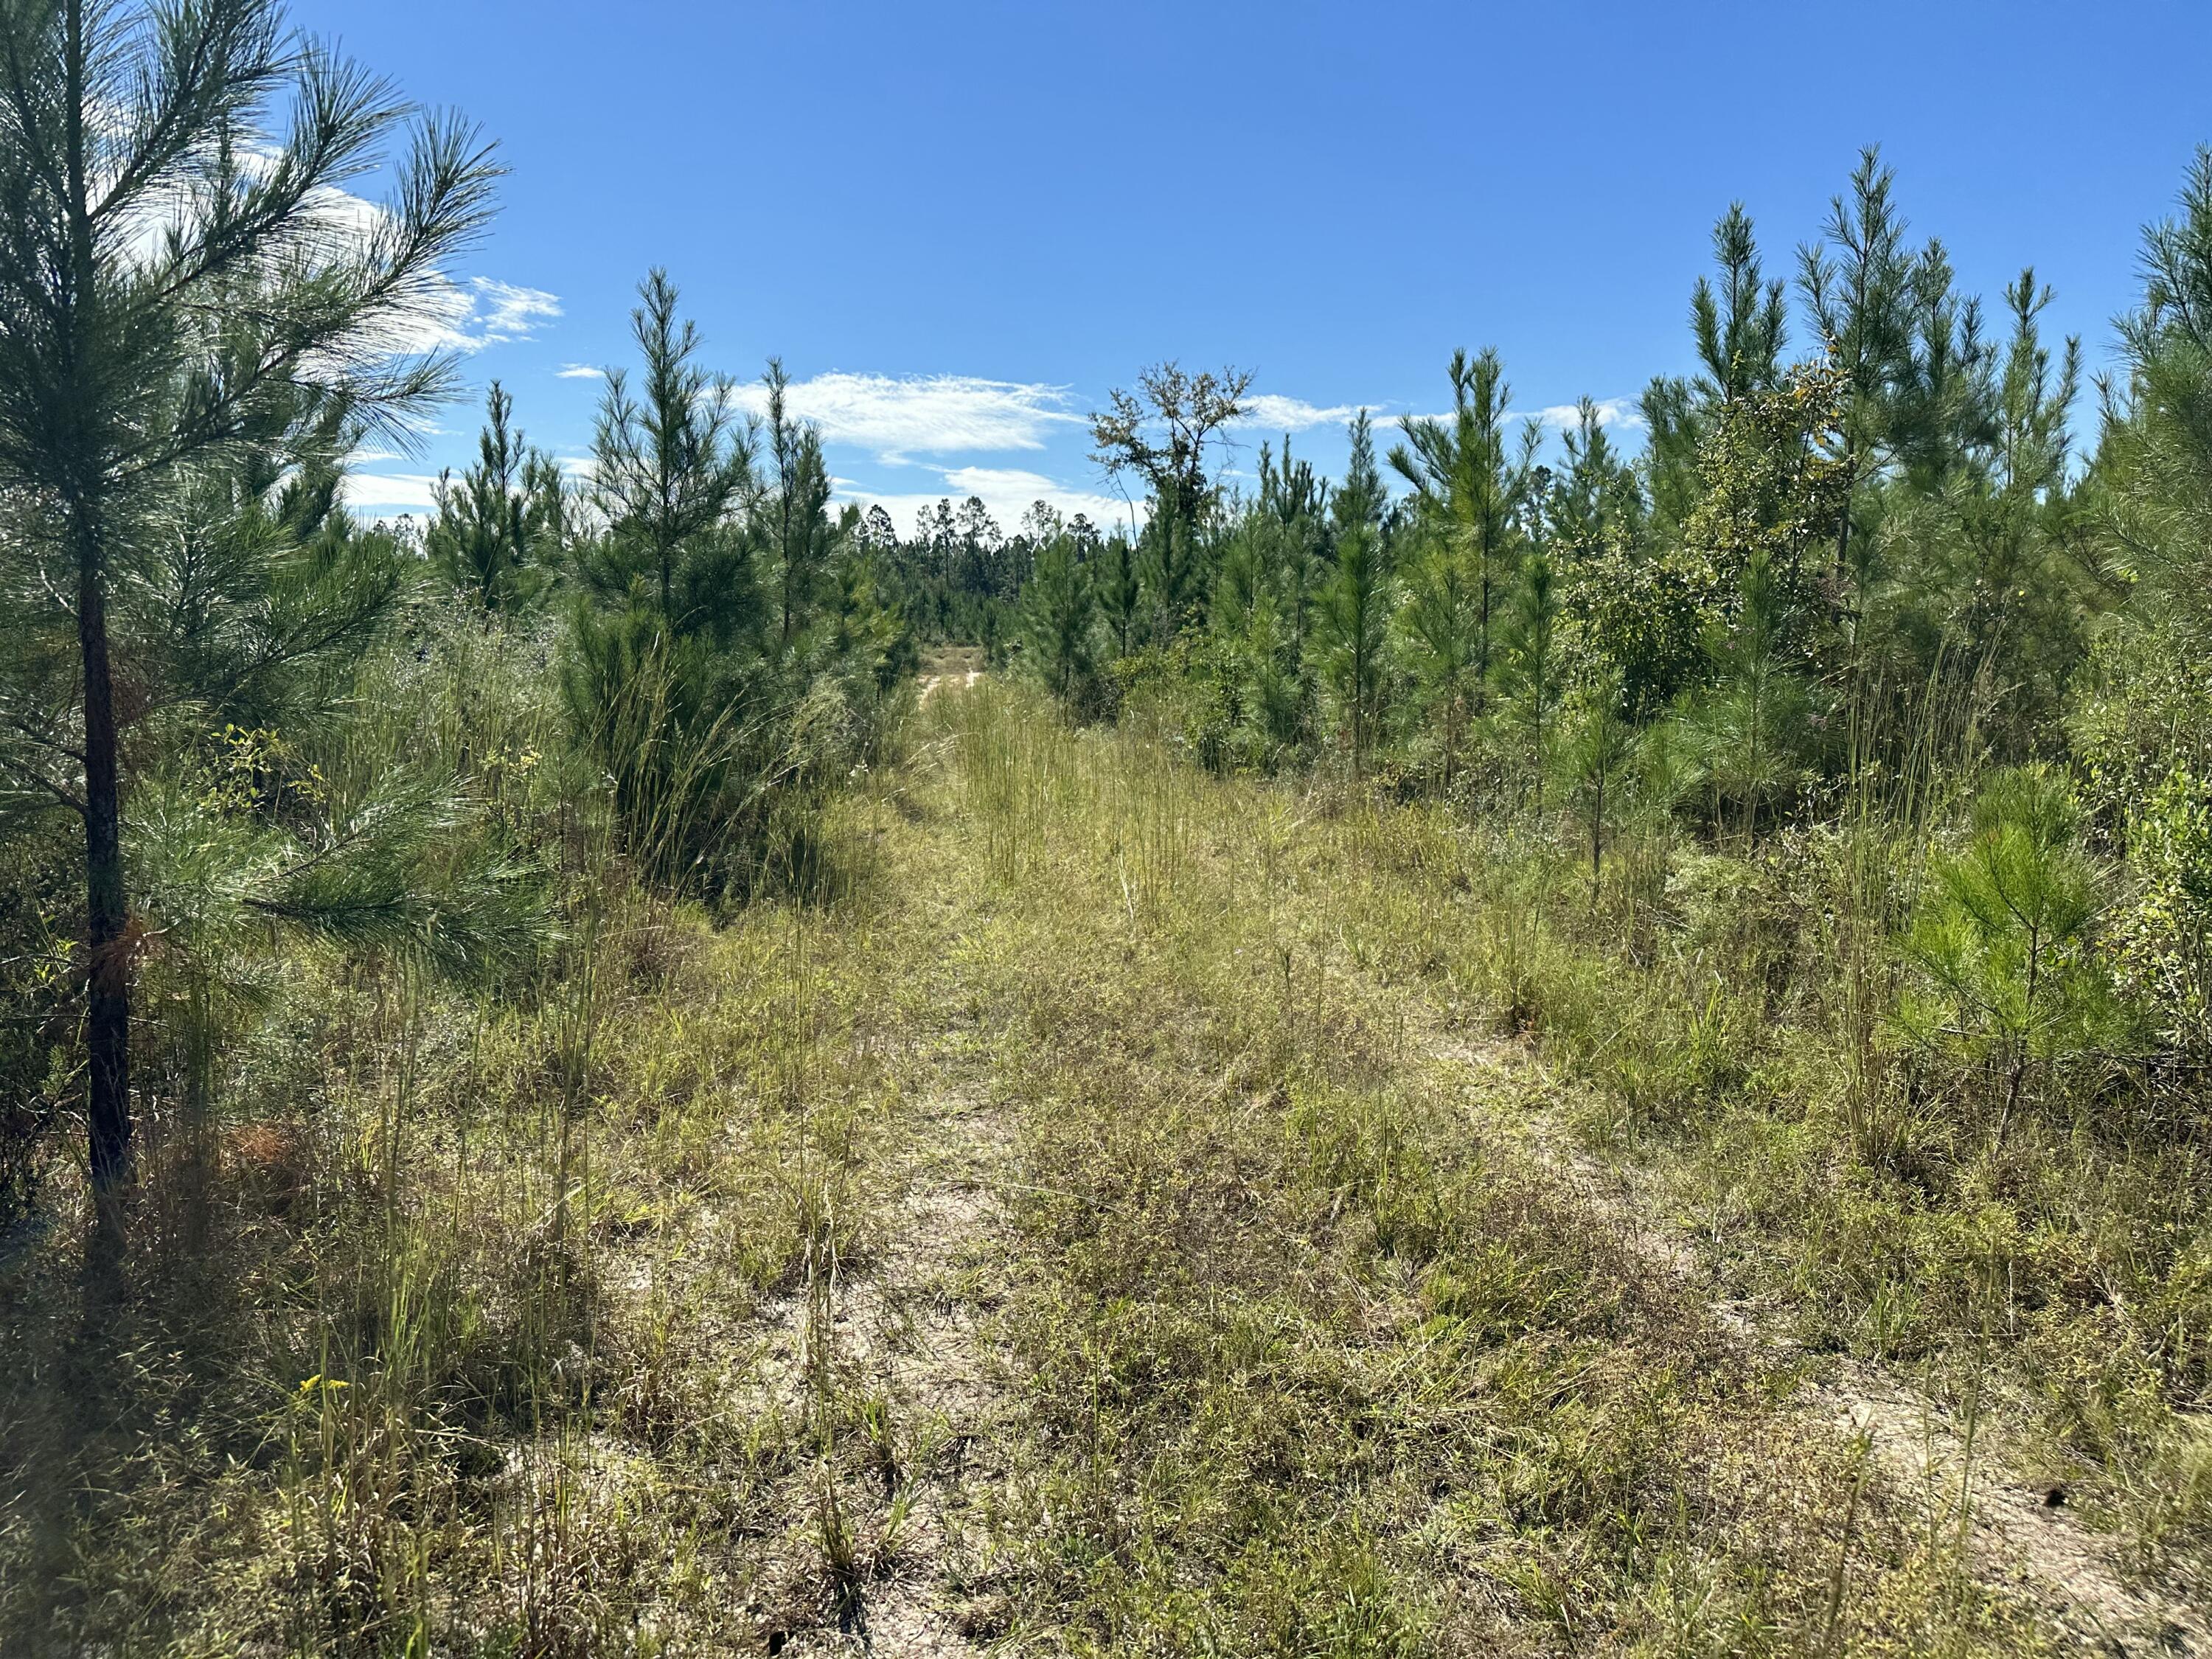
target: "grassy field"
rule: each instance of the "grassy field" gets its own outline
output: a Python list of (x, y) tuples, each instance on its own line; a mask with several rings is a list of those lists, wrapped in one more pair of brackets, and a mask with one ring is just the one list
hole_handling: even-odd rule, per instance
[(1739, 861), (1624, 842), (1595, 893), (1571, 849), (1330, 788), (1221, 781), (1188, 767), (1137, 722), (1085, 734), (957, 664), (915, 715), (906, 761), (866, 779), (838, 807), (819, 895), (752, 907), (723, 927), (609, 890), (571, 929), (560, 972), (489, 1004), (394, 975), (332, 976), (240, 1060), (249, 1109), (156, 1160), (120, 1260), (68, 1205), (0, 1260), (0, 1652), (109, 1654), (2020, 1654), (2202, 1648), (2212, 1444), (2185, 1407), (2203, 1385), (2212, 1273), (2203, 1171), (2184, 1139), (2157, 1154), (2045, 1112), (1988, 1148), (1918, 1099), (1850, 996), (1851, 905), (1880, 848), (1840, 838)]

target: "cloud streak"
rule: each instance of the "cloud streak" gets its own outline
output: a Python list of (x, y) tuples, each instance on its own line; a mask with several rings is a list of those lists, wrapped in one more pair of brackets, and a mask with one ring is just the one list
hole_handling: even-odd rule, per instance
[[(1056, 431), (1083, 425), (1085, 417), (1068, 410), (1065, 387), (954, 375), (903, 377), (833, 371), (790, 384), (786, 395), (789, 413), (817, 424), (825, 441), (869, 449), (885, 464), (905, 464), (915, 455), (1038, 450)], [(754, 384), (739, 389), (738, 402), (756, 415), (766, 413), (767, 389)]]
[(487, 348), (532, 338), (548, 323), (563, 315), (558, 297), (544, 290), (514, 284), (485, 276), (447, 283), (433, 299), (427, 314), (398, 331), (392, 344), (400, 351), (451, 350), (473, 354)]
[[(1641, 430), (1645, 424), (1635, 398), (1619, 397), (1595, 401), (1601, 428), (1619, 428), (1624, 430)], [(1580, 417), (1579, 405), (1571, 404), (1547, 406), (1533, 411), (1509, 411), (1507, 419), (1517, 421), (1534, 420), (1549, 430), (1567, 431), (1578, 428)]]
[(343, 485), (344, 503), (349, 511), (372, 520), (395, 517), (404, 514), (426, 515), (434, 513), (436, 476), (428, 474), (352, 472), (346, 476)]
[[(1320, 406), (1296, 398), (1273, 393), (1257, 393), (1243, 398), (1243, 412), (1237, 423), (1239, 427), (1270, 432), (1292, 433), (1348, 423), (1357, 414), (1360, 405), (1350, 404)], [(1367, 404), (1371, 418), (1376, 417), (1381, 404)]]

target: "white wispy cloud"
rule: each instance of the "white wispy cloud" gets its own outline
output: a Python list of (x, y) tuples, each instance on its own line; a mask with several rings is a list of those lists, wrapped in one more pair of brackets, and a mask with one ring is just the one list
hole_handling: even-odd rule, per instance
[[(442, 349), (471, 353), (493, 346), (528, 338), (563, 313), (558, 297), (544, 290), (482, 276), (458, 279), (444, 276), (421, 312), (392, 327), (386, 343), (394, 352), (409, 353)], [(307, 212), (332, 246), (365, 244), (391, 228), (392, 217), (385, 205), (343, 189), (325, 186), (310, 198)], [(276, 152), (256, 149), (243, 158), (249, 170), (275, 166)]]
[(469, 323), (478, 344), (491, 344), (529, 337), (544, 325), (563, 314), (559, 299), (547, 291), (483, 276), (468, 278), (467, 289), (471, 302)]
[(396, 517), (403, 514), (428, 514), (435, 512), (434, 489), (439, 479), (433, 474), (355, 472), (347, 475), (343, 487), (346, 507), (353, 513), (369, 519)]
[[(546, 291), (478, 275), (463, 279), (443, 277), (422, 312), (392, 329), (389, 343), (396, 352), (417, 352), (441, 349), (472, 353), (488, 347), (527, 338), (563, 313), (558, 298)], [(391, 216), (384, 205), (340, 188), (330, 187), (315, 192), (309, 209), (324, 234), (334, 241), (365, 244), (391, 227)], [(260, 165), (273, 165), (273, 154), (257, 158)]]
[[(1597, 400), (1595, 404), (1601, 427), (1619, 427), (1625, 430), (1641, 430), (1645, 424), (1635, 398), (1620, 397)], [(1535, 420), (1547, 428), (1561, 431), (1574, 429), (1579, 423), (1580, 413), (1578, 404), (1569, 404), (1547, 406), (1535, 410), (1509, 411), (1508, 419), (1516, 421)]]
[[(1351, 422), (1361, 405), (1347, 404), (1318, 406), (1296, 398), (1273, 393), (1258, 393), (1246, 397), (1238, 425), (1273, 432), (1299, 432), (1325, 426), (1339, 426)], [(1371, 418), (1379, 418), (1380, 404), (1368, 404)]]
[(479, 276), (445, 283), (422, 315), (397, 331), (392, 343), (397, 349), (410, 351), (447, 349), (468, 353), (531, 337), (563, 312), (557, 297), (548, 292)]
[[(884, 463), (900, 464), (915, 455), (1040, 449), (1059, 427), (1083, 424), (1083, 416), (1068, 410), (1065, 387), (955, 375), (899, 377), (833, 371), (789, 385), (786, 404), (792, 415), (817, 423), (826, 441), (870, 449)], [(766, 388), (757, 384), (739, 389), (738, 402), (755, 413), (766, 412)]]
[(586, 364), (568, 363), (563, 365), (556, 373), (556, 377), (563, 380), (599, 380), (605, 378), (605, 372), (601, 368)]

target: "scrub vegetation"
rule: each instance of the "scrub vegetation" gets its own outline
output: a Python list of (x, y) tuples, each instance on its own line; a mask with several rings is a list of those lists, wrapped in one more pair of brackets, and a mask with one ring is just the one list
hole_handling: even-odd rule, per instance
[(2094, 388), (2027, 271), (1985, 316), (1869, 151), (1792, 277), (1769, 277), (1744, 211), (1725, 213), (1689, 311), (1699, 372), (1551, 432), (1518, 421), (1495, 352), (1450, 356), (1448, 416), (1355, 426), (1340, 480), (1271, 441), (1232, 476), (1252, 378), (1157, 365), (1092, 417), (1097, 458), (1143, 506), (1134, 533), (944, 502), (913, 533), (843, 505), (778, 364), (741, 400), (663, 271), (648, 273), (580, 475), (532, 446), (494, 385), (478, 450), (422, 526), (356, 520), (345, 469), (453, 390), (437, 324), (453, 263), (485, 227), (499, 165), (481, 136), (292, 33), (264, 0), (148, 6), (40, 0), (0, 14), (0, 1653), (34, 1655), (1990, 1655), (2212, 1652), (2212, 152), (2143, 240), (2144, 292)]

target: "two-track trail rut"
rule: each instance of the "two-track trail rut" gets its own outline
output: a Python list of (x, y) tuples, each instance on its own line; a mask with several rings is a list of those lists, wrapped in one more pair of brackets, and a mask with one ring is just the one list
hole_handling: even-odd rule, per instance
[[(1832, 1357), (1816, 1365), (1789, 1405), (1811, 1431), (1861, 1437), (1875, 1467), (1899, 1494), (1918, 1504), (1929, 1525), (1956, 1534), (1963, 1518), (1971, 1565), (1977, 1577), (2034, 1605), (2051, 1635), (2075, 1650), (2122, 1656), (2212, 1656), (2212, 1621), (2185, 1596), (2126, 1575), (2112, 1543), (2087, 1528), (2045, 1488), (2010, 1468), (1997, 1412), (1971, 1425), (1959, 1408), (1939, 1401), (1913, 1378), (1868, 1361)], [(1638, 1255), (1704, 1297), (1709, 1312), (1747, 1350), (1769, 1358), (1797, 1346), (1775, 1310), (1723, 1295), (1692, 1230), (1670, 1219), (1656, 1181), (1643, 1171), (1605, 1162), (1583, 1150), (1548, 1104), (1554, 1086), (1526, 1043), (1432, 1036), (1425, 1043), (1429, 1058), (1459, 1073), (1469, 1111), (1529, 1148)]]
[(931, 1658), (980, 1652), (1003, 1620), (1003, 1601), (991, 1592), (986, 1533), (972, 1512), (1000, 1473), (1006, 1401), (987, 1332), (1005, 1227), (997, 1195), (1013, 1156), (1010, 1113), (991, 1098), (989, 1033), (960, 981), (958, 927), (965, 918), (952, 896), (933, 898), (947, 927), (927, 995), (942, 1019), (921, 1035), (894, 1133), (884, 1140), (869, 1182), (881, 1199), (878, 1224), (857, 1261), (839, 1263), (812, 1298), (801, 1292), (792, 1328), (792, 1356), (802, 1376), (821, 1367), (842, 1434), (869, 1440), (876, 1482), (841, 1478), (836, 1497), (842, 1524), (872, 1547), (868, 1569), (853, 1576), (833, 1620), (771, 1646), (790, 1656), (868, 1653)]
[[(769, 1321), (773, 1354), (757, 1369), (796, 1420), (826, 1422), (837, 1444), (822, 1455), (814, 1581), (835, 1591), (764, 1638), (771, 1654), (953, 1656), (1006, 1650), (1001, 1638), (1049, 1626), (1049, 1609), (1011, 1607), (1007, 1495), (1033, 1453), (1019, 1380), (1001, 1349), (1004, 1298), (1026, 1249), (1002, 1196), (1020, 1191), (1021, 1099), (1008, 1094), (1000, 1018), (986, 982), (1054, 982), (1038, 963), (990, 958), (1023, 931), (997, 935), (973, 861), (956, 851), (976, 830), (959, 811), (933, 812), (915, 832), (908, 915), (926, 917), (927, 965), (916, 958), (896, 1106), (868, 1142), (864, 1223)], [(1902, 1370), (1802, 1349), (1778, 1298), (1731, 1297), (1708, 1242), (1674, 1213), (1662, 1172), (1588, 1148), (1570, 1127), (1570, 1093), (1526, 1042), (1468, 1039), (1413, 985), (1392, 992), (1404, 1038), (1394, 1064), (1439, 1082), (1474, 1132), (1516, 1145), (1590, 1217), (1700, 1308), (1747, 1371), (1776, 1379), (1775, 1419), (1850, 1465), (1856, 1443), (1891, 1513), (1917, 1516), (1929, 1548), (2015, 1607), (2027, 1607), (2058, 1651), (2132, 1656), (2212, 1655), (2204, 1615), (2185, 1595), (2130, 1574), (2114, 1544), (2027, 1480), (1998, 1401), (1970, 1428), (1960, 1407)], [(1121, 1032), (1135, 1064), (1145, 1031)]]

